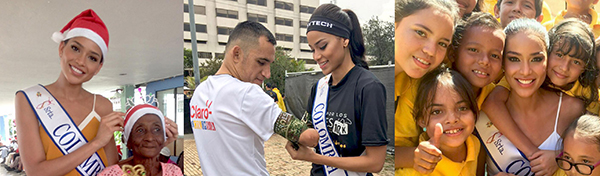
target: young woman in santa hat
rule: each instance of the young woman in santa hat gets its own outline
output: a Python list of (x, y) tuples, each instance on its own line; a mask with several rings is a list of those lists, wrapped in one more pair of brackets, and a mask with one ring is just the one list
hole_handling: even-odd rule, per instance
[[(58, 52), (60, 59), (61, 72), (56, 81), (48, 85), (36, 85), (18, 92), (15, 99), (17, 132), (24, 169), (28, 175), (95, 175), (107, 166), (119, 162), (113, 134), (116, 131), (122, 131), (124, 113), (112, 111), (112, 102), (102, 96), (91, 93), (82, 88), (82, 84), (88, 81), (99, 72), (103, 65), (107, 51), (109, 39), (108, 31), (104, 23), (93, 10), (89, 9), (82, 12), (74, 18), (59, 32), (55, 32), (52, 37), (55, 42), (59, 43)], [(176, 125), (171, 121), (167, 124), (169, 137), (174, 136), (171, 132)]]

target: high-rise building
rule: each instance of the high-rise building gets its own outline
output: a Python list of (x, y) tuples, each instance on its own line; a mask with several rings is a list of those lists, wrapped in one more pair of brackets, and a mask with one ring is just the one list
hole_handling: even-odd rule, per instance
[[(306, 36), (306, 25), (311, 15), (319, 4), (319, 0), (195, 0), (194, 3), (195, 22), (198, 54), (199, 62), (201, 63), (208, 59), (223, 55), (229, 35), (238, 22), (249, 20), (260, 22), (272, 32), (277, 40), (277, 46), (283, 47), (294, 59), (306, 61), (306, 68), (314, 68), (318, 70), (316, 63), (312, 58), (312, 54), (310, 50)], [(192, 45), (190, 29), (188, 0), (184, 0), (184, 47), (190, 49)]]

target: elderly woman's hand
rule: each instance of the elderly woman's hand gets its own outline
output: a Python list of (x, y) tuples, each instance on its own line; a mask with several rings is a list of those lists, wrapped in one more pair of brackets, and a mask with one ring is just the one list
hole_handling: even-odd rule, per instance
[(169, 118), (165, 117), (165, 127), (166, 131), (167, 139), (164, 144), (165, 146), (173, 142), (177, 139), (178, 135), (177, 124)]

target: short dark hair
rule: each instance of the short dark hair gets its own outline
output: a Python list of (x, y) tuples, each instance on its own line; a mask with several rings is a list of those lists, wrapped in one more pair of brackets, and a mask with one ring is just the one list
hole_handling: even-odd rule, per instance
[(264, 85), (268, 88), (274, 88), (274, 87), (271, 83), (267, 83)]
[(498, 20), (490, 14), (486, 12), (472, 12), (471, 15), (464, 20), (460, 20), (455, 27), (455, 31), (452, 38), (451, 44), (448, 50), (447, 56), (452, 62), (453, 68), (456, 68), (456, 61), (458, 60), (458, 56), (459, 52), (458, 49), (461, 43), (462, 43), (463, 37), (466, 33), (469, 28), (474, 27), (486, 27), (490, 29), (503, 30), (502, 26)]
[[(535, 18), (539, 17), (541, 15), (543, 6), (543, 0), (534, 0), (535, 12), (536, 10)], [(495, 5), (500, 11), (501, 4), (503, 0), (498, 0), (496, 4)]]
[[(257, 22), (251, 21), (245, 21), (237, 24), (229, 36), (226, 47), (225, 51), (228, 51), (232, 45), (238, 45), (244, 50), (251, 46), (258, 46), (259, 39), (261, 36), (265, 36), (270, 44), (276, 45), (276, 40), (272, 33), (265, 27), (261, 24)], [(239, 40), (241, 42), (235, 42)]]

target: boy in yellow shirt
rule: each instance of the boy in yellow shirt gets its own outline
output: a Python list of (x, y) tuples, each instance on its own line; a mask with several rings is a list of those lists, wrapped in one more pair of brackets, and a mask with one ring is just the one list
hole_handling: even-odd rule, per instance
[[(544, 1), (543, 3), (542, 10), (542, 18), (541, 22), (542, 24), (548, 21), (552, 20), (551, 10), (548, 4)], [(495, 15), (495, 7), (498, 1), (496, 0), (484, 0), (485, 6), (485, 10), (486, 8), (487, 12), (493, 15)]]

